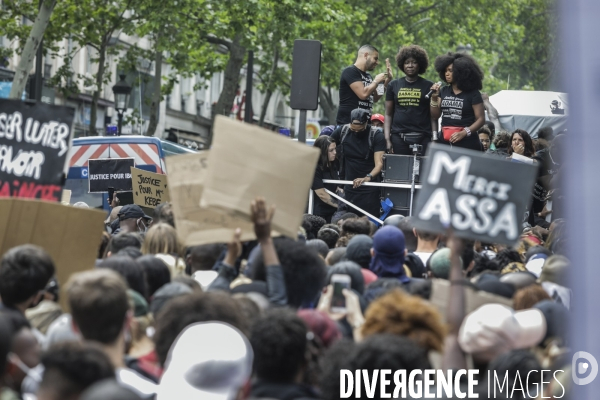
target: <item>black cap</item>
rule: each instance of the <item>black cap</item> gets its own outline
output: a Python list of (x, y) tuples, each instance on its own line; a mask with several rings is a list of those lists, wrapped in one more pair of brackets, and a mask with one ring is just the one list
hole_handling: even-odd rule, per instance
[(352, 123), (358, 120), (360, 124), (364, 124), (370, 121), (370, 112), (367, 110), (359, 108), (357, 108), (351, 111), (351, 115), (350, 122)]
[(122, 207), (122, 208), (118, 214), (119, 220), (135, 219), (139, 218), (152, 219), (152, 218), (146, 215), (143, 211), (139, 205), (130, 204)]

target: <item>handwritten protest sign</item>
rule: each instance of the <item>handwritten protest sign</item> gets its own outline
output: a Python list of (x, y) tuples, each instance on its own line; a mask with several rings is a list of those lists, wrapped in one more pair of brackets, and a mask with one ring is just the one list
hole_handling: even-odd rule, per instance
[(57, 268), (57, 277), (60, 283), (64, 284), (72, 273), (94, 268), (103, 229), (103, 222), (106, 217), (105, 212), (96, 210), (69, 206), (42, 201), (19, 199), (0, 199), (0, 254), (4, 253), (10, 248), (25, 244), (33, 244), (44, 248), (51, 256)]
[(0, 197), (36, 198), (59, 202), (67, 166), (66, 159), (71, 144), (72, 134), (72, 126), (75, 110), (69, 107), (51, 105), (40, 103), (34, 105), (17, 100), (0, 99)]
[(132, 191), (132, 186), (131, 167), (135, 166), (135, 158), (122, 158), (118, 159), (90, 159), (88, 162), (89, 193), (100, 192), (108, 192), (109, 188), (113, 188), (118, 191)]
[(194, 154), (185, 154), (166, 158), (168, 173), (168, 186), (175, 219), (175, 224), (179, 237), (186, 246), (191, 246), (210, 243), (228, 242), (232, 239), (234, 230), (239, 227), (242, 231), (242, 241), (255, 239), (253, 227), (246, 219), (229, 215), (218, 209), (200, 207), (200, 200), (203, 194), (203, 188), (208, 166), (208, 150)]
[(170, 199), (166, 175), (159, 174), (131, 167), (131, 172), (133, 192), (133, 197), (134, 203), (143, 207), (153, 208), (162, 203), (168, 202)]
[(268, 204), (278, 207), (273, 222), (273, 228), (289, 237), (295, 238), (306, 208), (307, 198), (320, 152), (316, 149), (294, 141), (254, 125), (242, 123), (222, 116), (216, 116), (214, 128), (214, 136), (208, 162), (208, 168), (201, 206), (218, 207), (231, 215), (241, 215), (249, 221), (249, 204), (258, 196), (264, 197)]
[(532, 195), (532, 191), (537, 173), (537, 166), (493, 158), (479, 152), (435, 144), (429, 147), (428, 158), (422, 178), (422, 188), (416, 198), (415, 225), (417, 229), (444, 233), (448, 227), (452, 227), (458, 237), (495, 243), (513, 244), (518, 240), (527, 207)]

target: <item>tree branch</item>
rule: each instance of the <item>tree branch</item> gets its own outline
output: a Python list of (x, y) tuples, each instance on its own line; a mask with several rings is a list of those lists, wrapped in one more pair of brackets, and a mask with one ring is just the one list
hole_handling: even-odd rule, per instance
[(230, 50), (231, 48), (231, 42), (227, 40), (219, 38), (212, 36), (206, 36), (206, 39), (209, 43), (222, 45), (226, 47), (226, 48)]

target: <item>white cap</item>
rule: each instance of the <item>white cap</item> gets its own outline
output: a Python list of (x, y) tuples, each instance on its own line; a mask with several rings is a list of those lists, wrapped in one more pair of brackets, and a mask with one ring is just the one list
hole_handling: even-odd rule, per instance
[(548, 255), (541, 253), (532, 256), (529, 260), (526, 265), (526, 269), (530, 272), (532, 273), (538, 278), (540, 277), (542, 269), (546, 261)]
[(166, 369), (162, 377), (157, 394), (157, 400), (178, 399), (227, 400), (234, 399), (238, 391), (250, 377), (252, 370), (253, 354), (251, 346), (247, 338), (237, 329), (227, 324), (220, 322), (208, 322), (189, 325), (178, 337), (170, 349), (166, 362)]
[(466, 316), (460, 328), (458, 341), (461, 347), (465, 352), (474, 353), (485, 359), (491, 360), (498, 355), (511, 350), (531, 347), (541, 342), (546, 332), (546, 322), (542, 313), (536, 309), (529, 309), (516, 312), (512, 309), (506, 306), (498, 304), (485, 304)]

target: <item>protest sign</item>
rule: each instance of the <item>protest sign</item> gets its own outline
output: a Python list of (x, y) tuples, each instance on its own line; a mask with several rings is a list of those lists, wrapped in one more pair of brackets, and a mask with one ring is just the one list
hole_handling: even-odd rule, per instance
[(162, 203), (168, 202), (170, 198), (168, 188), (166, 175), (151, 172), (131, 167), (131, 171), (134, 203), (143, 207), (153, 208)]
[(414, 222), (417, 229), (443, 233), (448, 227), (452, 227), (456, 236), (485, 242), (513, 244), (518, 240), (527, 207), (532, 195), (532, 190), (537, 174), (537, 166), (497, 159), (479, 152), (444, 145), (434, 144), (429, 147), (428, 158), (422, 178), (422, 188), (417, 195)]
[(71, 145), (72, 126), (75, 110), (69, 107), (49, 105), (41, 103), (33, 104), (25, 103), (19, 100), (0, 99), (0, 197), (36, 198), (51, 201), (59, 202), (66, 172), (66, 158)]
[(230, 215), (218, 209), (200, 207), (200, 200), (203, 194), (203, 186), (208, 166), (208, 151), (203, 151), (195, 154), (186, 154), (165, 158), (168, 170), (168, 188), (170, 195), (176, 227), (179, 236), (185, 246), (191, 246), (210, 243), (229, 242), (232, 238), (235, 229), (239, 227), (242, 231), (241, 241), (254, 240), (255, 238), (252, 224), (245, 219)]
[(108, 188), (113, 188), (117, 191), (132, 191), (132, 184), (131, 167), (135, 166), (135, 158), (122, 158), (118, 159), (90, 159), (88, 162), (89, 193), (100, 192), (108, 192)]
[(214, 128), (214, 136), (208, 161), (208, 168), (201, 205), (218, 207), (230, 214), (242, 215), (249, 221), (249, 204), (258, 196), (264, 197), (269, 205), (274, 205), (278, 208), (273, 221), (273, 228), (287, 236), (295, 238), (306, 208), (308, 194), (311, 186), (318, 158), (320, 154), (319, 150), (294, 141), (254, 125), (242, 123), (222, 116), (216, 116)]
[(32, 244), (44, 248), (51, 256), (57, 269), (56, 274), (60, 284), (64, 285), (71, 274), (82, 270), (93, 269), (102, 235), (105, 212), (96, 210), (67, 206), (61, 204), (33, 200), (15, 199), (0, 199), (0, 251), (2, 255), (10, 248), (25, 244)]

